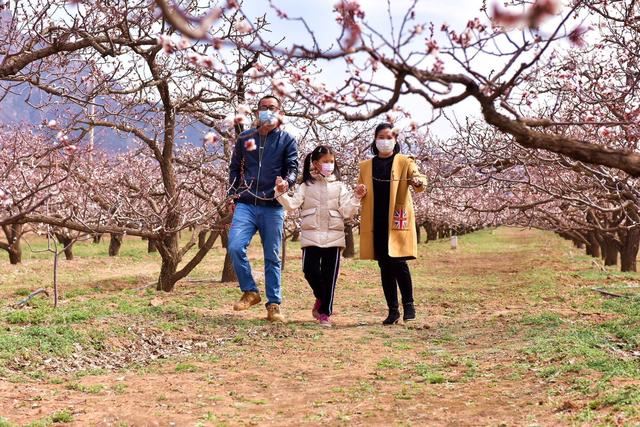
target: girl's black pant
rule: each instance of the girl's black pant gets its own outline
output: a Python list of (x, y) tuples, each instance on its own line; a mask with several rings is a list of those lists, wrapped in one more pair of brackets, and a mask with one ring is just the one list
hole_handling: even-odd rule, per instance
[(312, 246), (302, 248), (302, 254), (303, 270), (305, 277), (313, 291), (315, 298), (321, 301), (319, 312), (328, 315), (332, 315), (332, 310), (334, 294), (339, 271), (341, 247), (335, 247), (323, 248)]

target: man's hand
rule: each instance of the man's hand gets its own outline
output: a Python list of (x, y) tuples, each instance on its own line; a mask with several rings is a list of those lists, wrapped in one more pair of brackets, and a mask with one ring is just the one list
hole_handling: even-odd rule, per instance
[(414, 188), (421, 187), (422, 187), (423, 183), (421, 179), (415, 177), (413, 178), (412, 178), (410, 182), (411, 184)]
[(277, 193), (282, 194), (286, 193), (289, 189), (289, 185), (287, 181), (282, 178), (283, 177), (278, 176), (276, 179), (276, 189)]
[(354, 191), (355, 195), (358, 199), (362, 199), (367, 193), (367, 189), (365, 185), (364, 184), (360, 184), (356, 186)]

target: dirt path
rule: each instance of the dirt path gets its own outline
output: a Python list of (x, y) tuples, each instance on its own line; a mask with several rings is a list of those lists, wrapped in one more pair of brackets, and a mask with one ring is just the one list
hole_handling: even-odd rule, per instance
[[(259, 319), (264, 315), (261, 305), (241, 314), (230, 311), (230, 305), (237, 295), (232, 286), (215, 285), (206, 294), (221, 301), (216, 308), (200, 310), (204, 320), (220, 328), (221, 340), (211, 339), (208, 352), (155, 362), (150, 365), (79, 377), (63, 376), (59, 385), (50, 381), (12, 382), (0, 379), (1, 415), (16, 424), (25, 424), (65, 409), (73, 414), (73, 425), (123, 426), (128, 425), (290, 425), (565, 425), (575, 406), (537, 375), (528, 354), (522, 351), (527, 344), (521, 328), (521, 317), (556, 311), (572, 317), (565, 300), (575, 283), (560, 283), (548, 271), (573, 268), (566, 260), (567, 245), (533, 231), (501, 229), (495, 233), (495, 246), (485, 250), (462, 238), (458, 251), (450, 251), (445, 242), (422, 245), (420, 258), (412, 264), (419, 320), (407, 326), (380, 326), (385, 310), (375, 264), (350, 260), (344, 262), (336, 296), (335, 327), (324, 330), (310, 320), (311, 293), (307, 289), (294, 254), (289, 259), (284, 279), (287, 325), (269, 325)], [(188, 286), (179, 287), (177, 293), (188, 293)], [(172, 333), (187, 335), (192, 331), (181, 330)]]

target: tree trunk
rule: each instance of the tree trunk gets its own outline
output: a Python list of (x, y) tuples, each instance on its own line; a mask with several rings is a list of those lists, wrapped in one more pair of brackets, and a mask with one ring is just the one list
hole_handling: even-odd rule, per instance
[(152, 239), (148, 239), (148, 253), (154, 253), (158, 252), (156, 240)]
[(420, 243), (421, 239), (421, 229), (420, 224), (419, 224), (416, 219), (415, 223), (415, 227), (417, 236), (417, 243)]
[(93, 243), (95, 244), (99, 244), (101, 241), (102, 237), (102, 233), (97, 233), (93, 234)]
[(212, 231), (202, 247), (198, 249), (197, 253), (178, 271), (178, 266), (189, 249), (197, 244), (197, 240), (191, 239), (181, 250), (179, 244), (179, 233), (171, 233), (155, 241), (162, 260), (161, 269), (156, 289), (159, 291), (169, 292), (173, 291), (177, 282), (185, 277), (197, 266), (212, 247), (219, 234), (219, 231)]
[(601, 240), (602, 255), (604, 262), (604, 266), (613, 266), (617, 265), (619, 248), (616, 239), (611, 235), (607, 233), (603, 233)]
[(202, 248), (206, 242), (207, 234), (210, 231), (207, 229), (203, 229), (198, 232), (198, 248)]
[(110, 236), (110, 241), (109, 245), (108, 254), (110, 256), (117, 256), (121, 247), (123, 239), (123, 234), (117, 233), (111, 233)]
[(58, 231), (54, 233), (58, 241), (63, 246), (63, 250), (65, 255), (65, 259), (70, 261), (73, 260), (73, 240), (71, 236), (67, 232), (63, 231)]
[[(225, 256), (222, 275), (221, 280), (222, 283), (234, 282), (238, 280), (234, 269), (232, 263), (229, 253), (226, 250)], [(222, 244), (225, 249), (227, 248), (228, 238), (228, 231), (226, 228), (221, 235)]]
[(7, 243), (0, 242), (0, 249), (4, 249), (8, 252), (10, 264), (14, 264), (13, 265), (21, 263), (21, 259), (22, 253), (20, 240), (23, 233), (23, 224), (9, 224), (2, 227), (6, 238), (7, 239)]
[(638, 252), (640, 241), (640, 230), (636, 228), (635, 229), (625, 230), (624, 235), (624, 239), (622, 239), (622, 246), (620, 252), (621, 272), (636, 272), (636, 259)]
[(591, 232), (587, 233), (587, 239), (589, 243), (587, 245), (587, 253), (593, 257), (599, 258), (601, 255), (601, 250), (600, 245), (596, 237), (595, 232)]
[(345, 224), (345, 247), (343, 253), (343, 258), (353, 258), (355, 255), (355, 245), (353, 231), (353, 225), (350, 223)]
[(171, 292), (174, 288), (177, 281), (175, 278), (175, 274), (177, 270), (178, 262), (174, 257), (162, 257), (162, 261), (159, 279), (158, 278), (157, 291)]
[(437, 232), (432, 222), (428, 221), (427, 221), (425, 225), (425, 228), (427, 232), (427, 238), (426, 242), (431, 241), (437, 240)]

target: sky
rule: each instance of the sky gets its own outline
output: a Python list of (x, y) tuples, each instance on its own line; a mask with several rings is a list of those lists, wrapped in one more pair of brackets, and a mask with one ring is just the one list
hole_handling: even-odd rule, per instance
[[(489, 27), (489, 21), (485, 13), (480, 10), (484, 2), (480, 0), (458, 0), (446, 2), (439, 0), (416, 0), (416, 15), (412, 25), (433, 22), (436, 29), (436, 38), (444, 36), (439, 27), (444, 23), (459, 33), (463, 31), (468, 21), (476, 17)], [(332, 11), (338, 0), (301, 1), (297, 0), (273, 0), (273, 4), (286, 12), (290, 18), (303, 17), (311, 29), (322, 47), (335, 46), (342, 27), (335, 21), (336, 13)], [(284, 44), (296, 43), (312, 46), (312, 39), (302, 23), (283, 20), (277, 17), (267, 0), (243, 0), (243, 10), (251, 17), (266, 15), (272, 29), (272, 40), (285, 39)], [(365, 22), (379, 33), (388, 36), (392, 33), (392, 24), (397, 35), (399, 25), (409, 6), (414, 2), (410, 0), (360, 0), (361, 7), (365, 12)], [(338, 87), (344, 82), (346, 75), (344, 61), (338, 60), (327, 63), (321, 63), (322, 70), (321, 77), (332, 87)], [(414, 118), (419, 122), (431, 119), (431, 108), (422, 98), (404, 96), (399, 104), (409, 110), (416, 113)], [(467, 116), (480, 117), (479, 104), (470, 98), (457, 105), (446, 109), (446, 113), (461, 123)], [(445, 118), (430, 126), (431, 133), (443, 138), (454, 135), (451, 125)], [(479, 59), (478, 66), (487, 71), (499, 67), (496, 58), (487, 58)], [(425, 36), (416, 37), (414, 50), (425, 52)], [(544, 34), (546, 27), (549, 33), (558, 21), (552, 18), (541, 29)], [(445, 61), (445, 71), (456, 72), (455, 65)], [(561, 42), (557, 45), (561, 49), (571, 47), (565, 42)], [(495, 1), (487, 0), (487, 6), (491, 9)], [(498, 5), (502, 6), (503, 1), (499, 1)], [(389, 21), (390, 14), (394, 23)]]
[[(336, 14), (333, 10), (336, 0), (301, 1), (292, 0), (273, 0), (273, 4), (287, 13), (290, 18), (303, 17), (313, 32), (321, 47), (335, 46), (342, 28), (335, 20)], [(480, 9), (483, 0), (458, 0), (449, 3), (437, 0), (418, 0), (416, 6), (416, 17), (412, 24), (433, 22), (438, 30), (444, 22), (462, 31), (468, 20), (478, 16), (483, 21), (487, 21)], [(267, 20), (271, 22), (272, 40), (286, 39), (284, 44), (293, 42), (312, 46), (312, 39), (302, 23), (279, 19), (266, 0), (244, 0), (243, 9), (247, 15), (253, 18), (266, 14)], [(365, 13), (365, 22), (381, 34), (390, 36), (392, 24), (396, 34), (407, 10), (413, 2), (406, 0), (392, 0), (390, 10), (388, 0), (360, 0), (360, 4)], [(323, 71), (320, 78), (327, 82), (330, 87), (336, 87), (343, 83), (346, 76), (344, 60), (325, 62), (320, 65)], [(430, 119), (430, 110), (424, 101), (404, 97), (399, 104), (413, 112), (425, 111), (422, 118), (418, 113), (415, 118), (418, 122)], [(473, 102), (466, 102), (450, 110), (461, 118), (470, 115), (479, 115), (479, 107)], [(445, 136), (452, 133), (450, 123), (441, 119), (431, 129), (439, 134)], [(417, 50), (424, 50), (424, 37), (417, 37)], [(390, 11), (393, 23), (389, 18)]]

